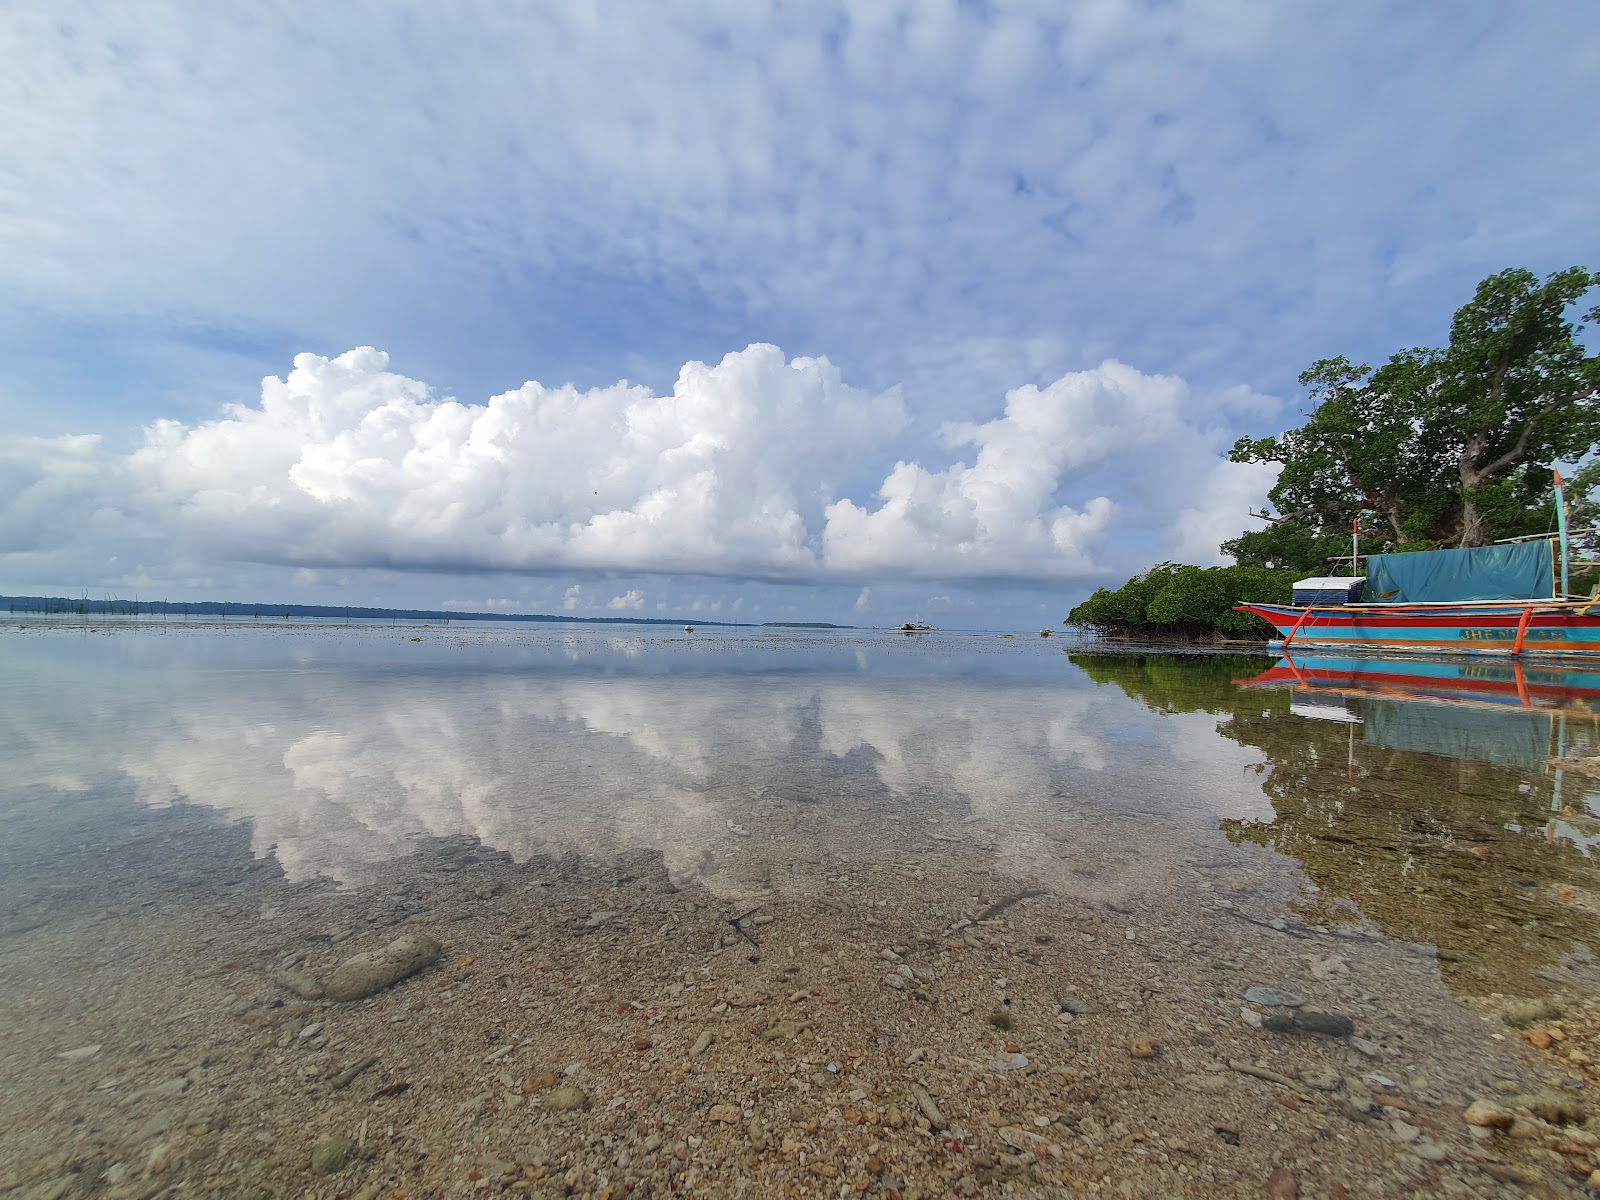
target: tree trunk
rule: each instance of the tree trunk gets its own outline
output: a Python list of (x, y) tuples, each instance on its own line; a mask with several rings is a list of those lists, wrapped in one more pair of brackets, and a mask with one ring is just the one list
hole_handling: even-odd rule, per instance
[(1458, 543), (1460, 547), (1477, 547), (1486, 544), (1486, 533), (1484, 520), (1472, 502), (1468, 488), (1462, 487), (1462, 508), (1460, 520), (1460, 539)]

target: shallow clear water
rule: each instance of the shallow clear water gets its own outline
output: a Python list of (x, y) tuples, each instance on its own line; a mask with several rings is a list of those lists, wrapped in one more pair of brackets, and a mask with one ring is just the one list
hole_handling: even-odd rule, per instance
[[(1417, 679), (1415, 664), (1284, 663), (1262, 655), (1104, 654), (1071, 640), (951, 633), (300, 625), (34, 621), (0, 633), (0, 1120), (20, 1131), (0, 1154), (0, 1194), (13, 1185), (133, 1197), (166, 1180), (278, 1195), (308, 1187), (308, 1127), (367, 1137), (369, 1117), (390, 1122), (358, 1159), (362, 1178), (427, 1194), (479, 1195), (482, 1178), (540, 1191), (551, 1179), (729, 1194), (796, 1179), (791, 1151), (737, 1144), (700, 1110), (721, 1095), (806, 1139), (857, 1111), (827, 1150), (847, 1176), (874, 1157), (900, 1164), (906, 1194), (938, 1195), (1017, 1150), (1039, 1195), (1101, 1171), (1118, 1124), (1148, 1122), (1138, 1187), (1156, 1194), (1253, 1194), (1280, 1160), (1325, 1194), (1364, 1163), (1382, 1164), (1365, 1194), (1494, 1195), (1500, 1178), (1475, 1174), (1460, 1106), (1495, 1089), (1587, 1089), (1600, 1048), (1593, 1007), (1600, 893), (1590, 849), (1600, 835), (1594, 675), (1484, 666)], [(307, 987), (402, 923), (446, 945), (443, 966), (358, 1005), (335, 1005)], [(1288, 987), (1353, 1020), (1355, 1038), (1263, 1033), (1248, 986)], [(1239, 1142), (1261, 1108), (1250, 1060), (1334, 1087)], [(1552, 996), (1569, 1014), (1541, 1058), (1497, 1030), (1512, 999)], [(612, 1099), (596, 1144), (598, 1113), (564, 1123), (541, 1107), (555, 1070)], [(914, 1081), (958, 1114), (940, 1140), (902, 1117)], [(711, 1139), (697, 1154), (646, 1144), (683, 1126)], [(358, 1095), (336, 1080), (366, 1062), (388, 1089)], [(1096, 998), (1100, 1015), (1076, 1017), (1050, 997)], [(722, 1057), (689, 1052), (713, 1028)], [(1362, 1099), (1375, 1086), (1395, 1097), (1388, 1110)], [(469, 1143), (485, 1165), (455, 1172)], [(917, 968), (886, 983), (888, 962)]]
[[(745, 838), (750, 820), (822, 809), (850, 822), (849, 856), (881, 859), (937, 837), (970, 839), (975, 824), (1001, 866), (1023, 875), (1057, 875), (1075, 840), (1095, 848), (1097, 887), (1124, 888), (1219, 840), (1265, 845), (1294, 856), (1326, 916), (1365, 917), (1412, 941), (1448, 944), (1453, 917), (1501, 892), (1591, 935), (1590, 845), (1600, 831), (1600, 780), (1546, 770), (1557, 749), (1592, 748), (1595, 720), (1528, 709), (1419, 701), (1380, 691), (1325, 697), (1310, 689), (1236, 687), (1274, 664), (1273, 658), (1089, 654), (1077, 643), (968, 634), (717, 630), (689, 635), (645, 629), (189, 626), (95, 622), (25, 626), (6, 637), (0, 700), (0, 812), (46, 798), (57, 811), (84, 804), (100, 817), (183, 804), (247, 830), (252, 853), (275, 860), (289, 878), (362, 886), (378, 863), (407, 856), (423, 838), (470, 837), (516, 858), (656, 851), (679, 886), (694, 878), (732, 895), (795, 869)], [(1583, 894), (1564, 904), (1552, 898), (1563, 883)], [(1492, 845), (1493, 861), (1454, 851)]]

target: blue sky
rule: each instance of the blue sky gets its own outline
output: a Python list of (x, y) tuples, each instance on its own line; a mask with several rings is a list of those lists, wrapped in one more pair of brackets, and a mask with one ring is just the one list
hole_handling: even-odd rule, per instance
[(1600, 20), (1593, 4), (891, 3), (855, 4), (269, 5), (21, 3), (0, 21), (0, 361), (0, 589), (422, 605), (468, 603), (520, 610), (1028, 626), (1056, 620), (1088, 590), (1167, 557), (1214, 561), (1216, 541), (1246, 526), (1271, 477), (1222, 461), (1232, 438), (1295, 422), (1298, 372), (1320, 356), (1380, 359), (1402, 345), (1437, 343), (1477, 279), (1506, 266), (1593, 265), (1600, 157), (1587, 114)]

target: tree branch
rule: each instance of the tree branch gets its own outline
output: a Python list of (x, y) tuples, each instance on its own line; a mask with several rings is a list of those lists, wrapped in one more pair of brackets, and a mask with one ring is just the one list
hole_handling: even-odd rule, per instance
[(1316, 508), (1304, 508), (1291, 513), (1274, 516), (1265, 511), (1248, 510), (1248, 515), (1265, 521), (1273, 525), (1293, 521), (1316, 515), (1318, 511)]

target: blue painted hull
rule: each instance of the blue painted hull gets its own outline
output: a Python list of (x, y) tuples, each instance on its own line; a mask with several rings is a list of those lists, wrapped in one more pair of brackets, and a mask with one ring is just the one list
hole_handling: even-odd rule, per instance
[(1537, 655), (1600, 655), (1600, 605), (1507, 603), (1503, 605), (1297, 606), (1250, 604), (1236, 606), (1268, 621), (1284, 635), (1281, 644), (1291, 647), (1356, 649), (1386, 651)]

